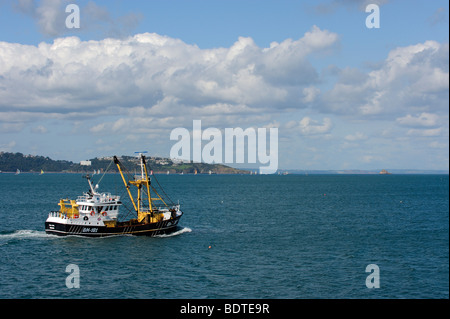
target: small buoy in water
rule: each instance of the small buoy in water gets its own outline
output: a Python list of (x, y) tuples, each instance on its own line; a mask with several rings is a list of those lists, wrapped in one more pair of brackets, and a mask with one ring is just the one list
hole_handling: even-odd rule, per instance
[(207, 248), (211, 249), (211, 245)]

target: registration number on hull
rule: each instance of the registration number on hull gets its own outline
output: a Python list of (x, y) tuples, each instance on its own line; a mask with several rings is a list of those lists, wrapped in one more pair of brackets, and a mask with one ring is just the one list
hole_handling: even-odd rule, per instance
[(82, 233), (96, 233), (98, 232), (98, 228), (94, 228), (84, 227), (82, 229)]

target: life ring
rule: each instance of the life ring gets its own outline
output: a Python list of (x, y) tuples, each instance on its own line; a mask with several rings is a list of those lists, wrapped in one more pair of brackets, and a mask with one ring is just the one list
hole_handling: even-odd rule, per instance
[(106, 211), (103, 211), (102, 214), (102, 216), (107, 216), (107, 215)]
[(91, 216), (94, 216), (95, 215), (95, 211), (93, 209), (90, 213)]
[(75, 219), (80, 217), (78, 216), (80, 215), (75, 214), (74, 217)]

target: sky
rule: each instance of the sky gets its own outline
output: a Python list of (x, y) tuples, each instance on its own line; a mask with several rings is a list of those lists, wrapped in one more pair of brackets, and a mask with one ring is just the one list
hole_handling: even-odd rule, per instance
[[(176, 141), (170, 139), (171, 132), (179, 127), (192, 131), (194, 121), (201, 120), (202, 129), (216, 128), (222, 132), (227, 128), (278, 128), (278, 168), (307, 170), (404, 169), (449, 170), (449, 9), (447, 1), (360, 0), (284, 1), (253, 0), (87, 1), (53, 0), (0, 0), (0, 151), (40, 155), (77, 162), (90, 158), (115, 155), (130, 155), (145, 150), (152, 156), (168, 157)], [(79, 6), (80, 28), (67, 28), (68, 4)], [(373, 11), (365, 12), (370, 3), (379, 7), (379, 28), (369, 28), (365, 21), (374, 22)], [(259, 163), (230, 163), (236, 167), (259, 167)]]

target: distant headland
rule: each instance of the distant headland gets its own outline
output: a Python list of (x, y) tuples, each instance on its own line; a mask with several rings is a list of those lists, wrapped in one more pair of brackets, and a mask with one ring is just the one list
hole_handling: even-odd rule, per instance
[[(22, 173), (28, 172), (35, 173), (43, 171), (46, 172), (69, 173), (87, 173), (94, 172), (103, 173), (111, 162), (112, 157), (103, 157), (90, 159), (79, 163), (63, 160), (54, 160), (48, 157), (33, 155), (26, 155), (19, 153), (0, 152), (0, 172), (16, 172), (18, 169)], [(250, 174), (250, 171), (237, 169), (221, 164), (211, 164), (187, 162), (166, 158), (150, 156), (146, 158), (149, 165), (154, 174)], [(134, 167), (139, 158), (131, 156), (120, 156), (122, 163), (128, 167)], [(108, 172), (117, 172), (116, 167), (112, 164)]]

